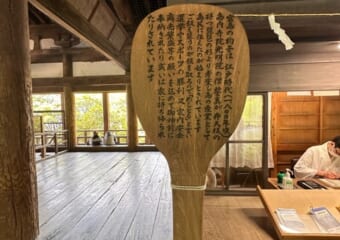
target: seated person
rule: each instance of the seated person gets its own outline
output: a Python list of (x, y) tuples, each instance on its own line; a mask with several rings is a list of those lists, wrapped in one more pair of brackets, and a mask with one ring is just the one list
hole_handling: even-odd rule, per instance
[(307, 149), (297, 162), (294, 167), (294, 173), (297, 178), (301, 178), (320, 177), (334, 179), (340, 178), (340, 136), (336, 136), (332, 141), (328, 141), (321, 145), (313, 146)]
[(95, 132), (94, 130), (92, 140), (92, 145), (101, 145), (102, 141), (102, 140), (99, 136), (96, 130)]

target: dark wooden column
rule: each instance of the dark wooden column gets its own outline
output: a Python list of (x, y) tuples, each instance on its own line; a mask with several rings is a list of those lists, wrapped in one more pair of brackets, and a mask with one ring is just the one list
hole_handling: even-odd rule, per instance
[(133, 101), (132, 97), (131, 86), (129, 83), (127, 86), (127, 97), (128, 117), (128, 150), (131, 151), (135, 151), (138, 143), (138, 139), (137, 120), (137, 116), (135, 110)]
[(33, 125), (31, 103), (31, 98), (32, 88), (30, 74), (29, 40), (28, 27), (28, 4), (26, 0), (3, 0), (0, 12), (0, 121), (0, 235), (0, 239), (13, 240), (32, 240), (36, 238), (39, 230), (37, 200), (37, 185), (34, 155), (33, 130)]
[[(76, 144), (76, 129), (75, 118), (76, 120), (75, 111), (75, 99), (73, 93), (72, 88), (70, 84), (67, 84), (64, 88), (64, 103), (66, 126), (69, 132), (69, 144), (70, 150), (74, 149), (74, 148)], [(73, 75), (73, 71), (72, 56), (64, 53), (63, 58), (63, 76), (66, 77), (72, 77)]]
[(109, 120), (110, 122), (109, 115), (110, 109), (109, 98), (109, 94), (108, 92), (104, 92), (102, 93), (103, 107), (103, 111), (104, 127), (104, 135), (109, 129)]

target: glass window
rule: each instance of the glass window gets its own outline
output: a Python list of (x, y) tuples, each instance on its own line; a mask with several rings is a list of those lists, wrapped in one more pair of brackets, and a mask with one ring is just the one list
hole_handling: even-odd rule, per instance
[(232, 141), (249, 140), (262, 140), (263, 136), (263, 100), (262, 95), (248, 95), (246, 101), (245, 106), (239, 123), (237, 127), (232, 135), (229, 140)]
[(55, 93), (57, 94), (32, 94), (32, 102), (34, 126), (34, 132), (53, 131), (59, 131), (65, 129), (64, 124), (64, 113), (62, 109), (61, 98), (61, 94)]
[(102, 93), (85, 93), (87, 94), (80, 93), (76, 93), (75, 96), (76, 120), (77, 132), (77, 144), (84, 144), (88, 143), (88, 140), (92, 137), (93, 131), (97, 131), (100, 137), (103, 138), (104, 134), (103, 108)]
[(127, 136), (128, 131), (127, 110), (126, 92), (116, 92), (114, 93), (109, 93), (109, 131), (113, 133), (115, 137), (116, 141), (116, 144), (127, 144), (128, 139)]
[(229, 141), (234, 143), (229, 145), (229, 167), (254, 167), (258, 168), (262, 167), (262, 143), (256, 143), (253, 141), (258, 141), (262, 142), (263, 136), (263, 99), (262, 95), (249, 95), (247, 97), (245, 106), (239, 124), (230, 138)]
[(41, 111), (56, 110), (60, 110), (62, 109), (61, 102), (61, 94), (34, 94), (33, 93), (32, 98), (33, 111)]
[(264, 132), (264, 95), (260, 95), (248, 95), (246, 101), (245, 105), (239, 124), (228, 141), (216, 154), (211, 161), (209, 170), (208, 171), (208, 177), (213, 178), (212, 185), (207, 189), (234, 191), (244, 191), (255, 190), (256, 185), (263, 181), (263, 162), (264, 156), (263, 152)]

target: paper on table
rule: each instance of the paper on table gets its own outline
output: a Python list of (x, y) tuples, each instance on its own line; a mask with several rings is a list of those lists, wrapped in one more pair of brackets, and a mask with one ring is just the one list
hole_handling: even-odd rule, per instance
[(340, 223), (329, 211), (326, 207), (318, 207), (316, 208), (312, 208), (310, 211), (312, 217), (316, 224), (322, 232), (335, 233), (340, 233)]
[(320, 178), (322, 179), (317, 179), (328, 186), (335, 188), (340, 188), (340, 180), (338, 179), (324, 179)]
[(300, 233), (307, 232), (305, 225), (297, 213), (296, 209), (284, 208), (279, 208), (275, 210), (278, 217), (280, 224), (281, 229), (286, 232), (291, 233)]

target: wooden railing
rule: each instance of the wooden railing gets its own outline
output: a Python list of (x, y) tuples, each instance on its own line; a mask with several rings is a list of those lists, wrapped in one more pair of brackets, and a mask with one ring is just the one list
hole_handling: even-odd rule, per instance
[(41, 158), (45, 158), (47, 156), (46, 152), (53, 152), (54, 154), (58, 154), (67, 151), (69, 148), (69, 139), (68, 130), (63, 130), (59, 131), (52, 131), (38, 132), (34, 133), (35, 152), (40, 152), (40, 154)]
[[(100, 137), (104, 140), (104, 138), (105, 134), (103, 129), (87, 129), (85, 130), (78, 130), (77, 133), (77, 145), (88, 145), (92, 142), (91, 141), (93, 135), (93, 132), (96, 131)], [(126, 130), (108, 130), (108, 132), (110, 132), (114, 135), (116, 140), (115, 144), (122, 145), (127, 145), (128, 143), (128, 135), (127, 137), (128, 131)], [(151, 142), (143, 130), (139, 130), (138, 133), (138, 142), (140, 145), (147, 144), (152, 144)]]

